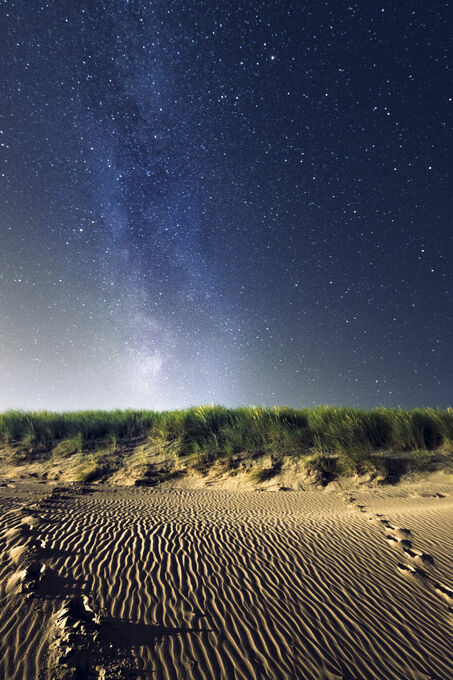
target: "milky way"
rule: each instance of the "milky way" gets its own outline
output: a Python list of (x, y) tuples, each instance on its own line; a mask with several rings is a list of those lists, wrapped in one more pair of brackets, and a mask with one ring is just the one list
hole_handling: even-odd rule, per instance
[(448, 1), (416, 2), (235, 2), (185, 1), (33, 2), (4, 1), (0, 9), (0, 187), (0, 408), (181, 407), (196, 403), (312, 405), (322, 403), (361, 405), (448, 406), (451, 402), (452, 357), (451, 268), (453, 249), (451, 234), (452, 192), (450, 163), (452, 91), (447, 50), (452, 44)]

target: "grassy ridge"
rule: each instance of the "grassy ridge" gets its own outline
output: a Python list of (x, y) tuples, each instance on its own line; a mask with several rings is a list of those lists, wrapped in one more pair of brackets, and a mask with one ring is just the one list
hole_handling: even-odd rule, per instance
[(33, 412), (9, 411), (0, 414), (0, 441), (11, 445), (21, 443), (33, 447), (50, 450), (65, 440), (73, 443), (76, 450), (90, 448), (94, 443), (109, 440), (115, 442), (147, 437), (156, 437), (178, 442), (179, 455), (198, 455), (207, 462), (244, 451), (252, 455), (272, 454), (285, 455), (313, 454), (326, 455), (338, 454), (352, 456), (380, 450), (412, 451), (451, 448), (453, 441), (453, 411), (426, 408), (409, 410), (380, 408), (373, 410), (324, 406), (313, 409), (271, 408), (254, 407), (230, 409), (220, 406), (201, 406), (184, 410), (163, 412), (131, 410), (99, 411), (86, 411), (59, 413), (45, 411)]

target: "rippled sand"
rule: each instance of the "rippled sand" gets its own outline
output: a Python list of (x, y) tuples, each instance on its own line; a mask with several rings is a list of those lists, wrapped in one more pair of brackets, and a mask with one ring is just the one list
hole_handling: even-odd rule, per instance
[(12, 680), (54, 677), (106, 678), (295, 679), (453, 679), (453, 563), (453, 486), (376, 489), (351, 493), (322, 491), (288, 492), (239, 492), (105, 488), (50, 489), (19, 485), (0, 489), (1, 562), (0, 567), (0, 677)]

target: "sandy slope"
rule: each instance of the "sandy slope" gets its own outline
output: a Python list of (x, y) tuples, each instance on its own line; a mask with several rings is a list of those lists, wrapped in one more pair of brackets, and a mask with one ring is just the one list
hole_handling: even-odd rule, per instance
[(72, 672), (78, 663), (82, 678), (273, 678), (346, 679), (453, 679), (453, 566), (453, 486), (413, 486), (355, 491), (253, 492), (175, 489), (171, 491), (90, 487), (65, 490), (21, 485), (0, 489), (0, 633), (1, 645), (0, 678), (17, 679), (77, 677)]

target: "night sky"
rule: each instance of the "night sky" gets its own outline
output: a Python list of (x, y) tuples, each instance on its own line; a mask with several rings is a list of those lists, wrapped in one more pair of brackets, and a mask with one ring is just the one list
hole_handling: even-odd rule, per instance
[(453, 94), (448, 52), (453, 20), (447, 0), (353, 1), (288, 0), (260, 1), (158, 0), (144, 1), (3, 0), (0, 17), (0, 408), (56, 409), (129, 407), (174, 408), (204, 403), (312, 406), (321, 403), (364, 406), (452, 406), (452, 230), (451, 133)]

